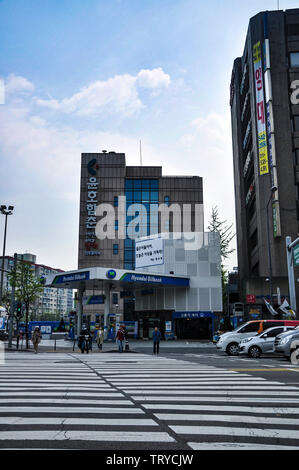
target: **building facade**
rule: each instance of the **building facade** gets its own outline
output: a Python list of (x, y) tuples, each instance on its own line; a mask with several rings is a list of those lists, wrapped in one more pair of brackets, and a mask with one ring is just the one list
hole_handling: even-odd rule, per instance
[[(294, 10), (262, 12), (250, 19), (243, 56), (234, 60), (230, 90), (236, 214), (237, 241), (240, 282), (240, 292), (242, 300), (250, 308), (264, 304), (263, 299), (268, 296), (278, 308), (280, 292), (281, 297), (289, 297), (286, 249), (286, 237), (290, 236), (294, 241), (298, 235), (299, 213), (299, 43), (299, 8)], [(297, 287), (297, 306), (299, 300)]]
[[(83, 153), (81, 162), (80, 215), (78, 269), (100, 266), (135, 270), (135, 238), (158, 234), (164, 231), (184, 231), (186, 220), (190, 222), (188, 231), (196, 230), (203, 232), (203, 197), (202, 178), (198, 176), (163, 176), (162, 166), (126, 166), (125, 154), (112, 152), (103, 152), (99, 153)], [(133, 320), (134, 302), (134, 295), (130, 292), (118, 292), (112, 291), (110, 301), (112, 313), (125, 315), (123, 319)], [(101, 286), (99, 282), (99, 291), (85, 292), (85, 298), (90, 300), (88, 305), (85, 301), (84, 313), (91, 321), (96, 316), (103, 313), (104, 308), (101, 296)], [(170, 212), (169, 220), (165, 221), (160, 212), (161, 205), (171, 211), (171, 207), (175, 204), (177, 210), (183, 214), (184, 206), (189, 206), (185, 218), (177, 218)], [(100, 231), (106, 232), (100, 240)]]
[[(73, 289), (56, 289), (45, 287), (40, 295), (34, 305), (31, 306), (31, 313), (38, 319), (42, 319), (51, 315), (56, 315), (57, 317), (65, 316), (74, 309)], [(24, 254), (18, 254), (17, 259), (30, 263), (34, 270), (35, 276), (39, 279), (53, 273), (62, 273), (65, 271), (36, 263), (36, 255), (26, 253)], [(14, 258), (9, 256), (5, 256), (4, 265), (4, 273), (3, 292), (11, 292), (11, 288), (7, 274), (13, 269), (14, 263)], [(0, 262), (2, 267), (2, 256)]]

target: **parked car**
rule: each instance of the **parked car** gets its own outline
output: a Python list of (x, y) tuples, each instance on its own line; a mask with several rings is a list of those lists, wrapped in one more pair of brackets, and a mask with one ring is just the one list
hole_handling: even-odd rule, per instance
[(267, 329), (272, 327), (279, 326), (290, 326), (294, 327), (299, 326), (299, 321), (293, 320), (253, 320), (241, 325), (232, 331), (222, 334), (216, 344), (217, 349), (225, 352), (229, 355), (234, 356), (239, 354), (238, 348), (239, 344), (242, 339), (258, 335)]
[(256, 358), (260, 357), (262, 353), (274, 352), (274, 345), (275, 339), (277, 335), (291, 330), (294, 331), (294, 327), (290, 326), (285, 326), (283, 327), (273, 327), (268, 329), (256, 336), (251, 337), (243, 339), (239, 344), (239, 354), (246, 354), (252, 358)]
[(293, 352), (294, 348), (294, 346), (292, 350), (291, 347), (292, 343), (299, 339), (299, 327), (296, 327), (293, 331), (284, 333), (277, 336), (275, 340), (274, 347), (274, 352), (282, 354), (288, 358), (290, 358), (292, 352)]

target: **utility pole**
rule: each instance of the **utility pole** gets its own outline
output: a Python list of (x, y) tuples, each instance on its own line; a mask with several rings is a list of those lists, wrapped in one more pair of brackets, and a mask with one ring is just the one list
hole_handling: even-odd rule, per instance
[[(8, 335), (9, 333), (8, 342), (8, 347), (10, 350), (12, 346), (13, 328), (13, 322), (15, 306), (15, 287), (13, 284), (11, 294), (11, 299), (9, 315), (8, 322)], [(14, 261), (13, 268), (14, 272), (16, 270), (17, 262), (17, 255), (15, 252), (14, 257)]]

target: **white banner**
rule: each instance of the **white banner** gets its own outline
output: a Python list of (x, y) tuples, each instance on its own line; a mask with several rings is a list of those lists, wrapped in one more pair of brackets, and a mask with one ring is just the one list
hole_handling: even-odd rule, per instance
[(135, 269), (140, 268), (158, 265), (164, 264), (164, 243), (163, 245), (164, 240), (161, 238), (152, 238), (154, 239), (138, 240), (135, 241)]

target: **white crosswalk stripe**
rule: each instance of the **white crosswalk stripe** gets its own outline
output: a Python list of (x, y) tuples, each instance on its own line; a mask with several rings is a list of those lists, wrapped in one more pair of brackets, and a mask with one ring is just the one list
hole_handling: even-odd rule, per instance
[(234, 371), (176, 359), (140, 354), (121, 355), (113, 353), (83, 355), (62, 353), (34, 355), (21, 353), (6, 355), (6, 363), (0, 366), (0, 448), (42, 448), (44, 441), (51, 442), (52, 447), (76, 449), (83, 445), (91, 449), (104, 449), (115, 442), (126, 450), (130, 445), (138, 449), (155, 448), (204, 450), (215, 449), (270, 449), (299, 450), (299, 444), (299, 387), (251, 375), (247, 372)]

